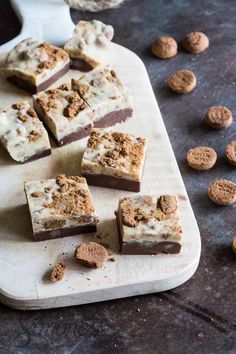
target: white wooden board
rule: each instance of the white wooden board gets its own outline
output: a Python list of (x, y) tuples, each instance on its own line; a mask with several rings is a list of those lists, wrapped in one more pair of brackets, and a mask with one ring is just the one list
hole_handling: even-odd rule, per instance
[[(126, 122), (116, 126), (116, 129), (139, 136), (146, 136), (148, 140), (148, 149), (141, 194), (174, 194), (179, 195), (180, 215), (184, 230), (183, 247), (180, 255), (130, 256), (118, 254), (117, 234), (114, 213), (119, 198), (134, 193), (95, 187), (91, 187), (94, 203), (101, 221), (96, 234), (83, 235), (36, 243), (33, 239), (29, 215), (27, 209), (23, 186), (25, 180), (53, 177), (60, 173), (80, 175), (80, 162), (87, 139), (59, 148), (54, 146), (52, 156), (23, 165), (15, 164), (1, 147), (0, 152), (0, 297), (0, 301), (10, 306), (21, 309), (41, 309), (82, 304), (148, 293), (164, 291), (180, 285), (189, 279), (195, 272), (199, 262), (201, 246), (199, 231), (163, 122), (146, 70), (141, 60), (129, 50), (113, 43), (107, 53), (107, 64), (111, 64), (118, 72), (132, 94), (134, 101), (134, 113), (132, 118)], [(97, 240), (97, 234), (101, 237), (100, 241), (109, 245), (110, 253), (114, 255), (116, 262), (109, 261), (103, 269), (89, 270), (77, 264), (73, 256), (75, 248), (83, 240)], [(24, 99), (30, 99), (30, 95), (0, 79), (0, 106), (2, 107)], [(56, 283), (49, 283), (48, 272), (57, 261), (67, 261), (68, 270), (63, 281)], [(68, 81), (70, 77), (78, 77), (82, 74), (71, 70), (59, 83)]]

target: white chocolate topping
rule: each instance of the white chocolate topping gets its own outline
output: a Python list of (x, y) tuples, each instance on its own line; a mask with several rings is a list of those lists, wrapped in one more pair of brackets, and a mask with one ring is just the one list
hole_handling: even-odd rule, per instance
[(85, 60), (93, 69), (102, 63), (103, 59), (104, 52), (104, 48), (108, 45), (112, 39), (114, 34), (114, 30), (112, 26), (106, 25), (102, 22), (97, 20), (91, 21), (79, 21), (75, 28), (73, 35), (65, 44), (64, 48), (72, 58), (76, 58)]
[(5, 66), (3, 67), (3, 71), (7, 77), (16, 76), (28, 81), (29, 81), (34, 85), (38, 85), (48, 79), (63, 68), (66, 64), (70, 62), (68, 54), (63, 50), (45, 42), (41, 42), (32, 38), (27, 38), (15, 46), (9, 53), (6, 59)]
[(85, 179), (77, 176), (67, 177), (62, 175), (54, 179), (49, 179), (25, 182), (25, 189), (30, 211), (32, 224), (34, 233), (50, 229), (65, 228), (81, 225), (85, 225), (98, 222), (96, 217), (91, 195)]
[(2, 144), (14, 160), (19, 162), (23, 162), (31, 157), (44, 151), (50, 149), (50, 145), (48, 135), (42, 123), (38, 118), (34, 110), (30, 106), (28, 102), (21, 102), (5, 109), (0, 109), (0, 140)]
[(118, 132), (114, 132), (96, 128), (97, 129), (92, 129), (91, 135), (88, 141), (86, 149), (83, 157), (81, 166), (82, 168), (82, 172), (92, 174), (101, 174), (138, 181), (141, 181), (146, 152), (146, 139), (139, 137), (137, 138), (131, 135)]
[(161, 197), (151, 196), (140, 196), (124, 198), (119, 201), (118, 214), (118, 218), (123, 242), (135, 242), (144, 243), (169, 241), (174, 242), (181, 242), (183, 231), (179, 218), (178, 207), (176, 197), (166, 195)]

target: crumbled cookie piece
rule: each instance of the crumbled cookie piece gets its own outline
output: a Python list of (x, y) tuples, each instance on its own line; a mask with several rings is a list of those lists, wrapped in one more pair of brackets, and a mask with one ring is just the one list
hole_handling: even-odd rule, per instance
[(62, 228), (65, 224), (66, 223), (65, 220), (60, 220), (54, 219), (56, 220), (49, 220), (45, 222), (43, 223), (45, 224), (43, 224), (46, 230), (51, 229), (55, 229)]
[(229, 144), (227, 145), (225, 155), (226, 155), (226, 159), (231, 165), (236, 166), (236, 140), (233, 141)]
[(187, 162), (190, 167), (196, 170), (202, 171), (211, 169), (215, 164), (217, 159), (217, 155), (214, 149), (209, 147), (203, 146), (198, 146), (200, 147), (193, 148), (188, 151), (187, 158)]
[(81, 111), (85, 109), (86, 105), (83, 99), (81, 99), (81, 98), (77, 92), (73, 92), (65, 97), (65, 98), (68, 102), (68, 104), (64, 109), (63, 113), (65, 117), (66, 117), (70, 120), (77, 116), (77, 114)]
[(208, 191), (209, 198), (216, 204), (221, 205), (228, 205), (232, 204), (236, 202), (236, 183), (233, 182), (225, 179), (221, 179), (215, 181), (209, 186)]
[(159, 197), (158, 204), (157, 206), (161, 209), (163, 213), (167, 215), (172, 213), (176, 211), (177, 209), (177, 205), (176, 198), (173, 196), (167, 195), (163, 195)]
[(170, 58), (174, 57), (177, 53), (178, 48), (177, 43), (174, 38), (167, 36), (164, 36), (157, 38), (153, 43), (151, 47), (152, 53), (159, 58), (164, 59)]
[(234, 236), (232, 244), (232, 249), (235, 254), (236, 254), (236, 236)]
[(183, 48), (188, 52), (194, 54), (200, 53), (206, 50), (209, 46), (209, 40), (207, 36), (204, 33), (200, 32), (192, 32), (187, 34), (183, 42)]
[(109, 261), (114, 262), (115, 262), (115, 258), (114, 257), (110, 257), (109, 260)]
[(28, 136), (29, 143), (30, 142), (34, 142), (38, 140), (42, 135), (42, 133), (38, 131), (32, 130)]
[(137, 226), (138, 222), (139, 221), (135, 220), (135, 210), (133, 205), (131, 201), (127, 198), (123, 198), (122, 203), (122, 207), (121, 212), (122, 220), (123, 224), (129, 227), (133, 227)]
[(180, 70), (171, 75), (168, 81), (169, 86), (174, 92), (183, 94), (191, 92), (195, 87), (197, 83), (197, 80), (195, 75), (192, 71), (184, 69), (185, 70)]
[(13, 108), (11, 109), (18, 110), (24, 109), (25, 105), (23, 102), (21, 103), (13, 104), (11, 107)]
[(55, 47), (46, 42), (44, 42), (38, 47), (47, 54), (49, 59), (46, 60), (40, 63), (38, 66), (39, 69), (53, 69), (56, 65), (58, 61), (67, 61), (69, 57), (67, 53), (63, 50), (60, 48)]
[(94, 242), (90, 241), (92, 242), (85, 242), (76, 248), (75, 253), (75, 257), (78, 261), (80, 263), (90, 268), (99, 268), (103, 267), (106, 262), (108, 258), (108, 253), (105, 247), (98, 243)]
[(212, 106), (207, 112), (205, 116), (206, 123), (212, 127), (216, 129), (223, 129), (228, 127), (232, 124), (233, 120), (232, 112), (226, 107), (224, 106)]
[(32, 197), (37, 198), (41, 196), (43, 194), (40, 192), (32, 192), (31, 195)]
[(62, 263), (57, 263), (54, 267), (52, 271), (50, 276), (50, 280), (53, 282), (56, 282), (61, 280), (65, 277), (64, 276), (66, 269), (66, 265)]

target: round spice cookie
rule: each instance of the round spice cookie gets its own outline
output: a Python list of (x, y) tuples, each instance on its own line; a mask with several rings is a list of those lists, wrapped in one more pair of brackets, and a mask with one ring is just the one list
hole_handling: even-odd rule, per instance
[(178, 47), (177, 43), (174, 38), (166, 36), (161, 36), (163, 37), (158, 37), (153, 43), (151, 47), (152, 53), (159, 58), (164, 59), (171, 58), (177, 55)]
[(236, 166), (236, 140), (233, 141), (229, 144), (227, 145), (225, 153), (226, 157), (226, 160), (231, 164), (234, 166)]
[(224, 106), (212, 106), (207, 112), (205, 116), (206, 122), (207, 124), (216, 129), (223, 129), (228, 127), (232, 124), (233, 120), (232, 112), (226, 107)]
[(201, 171), (211, 169), (215, 164), (217, 159), (217, 155), (214, 149), (209, 147), (203, 146), (198, 146), (200, 147), (193, 148), (188, 151), (187, 157), (187, 161), (188, 165), (194, 169)]
[(75, 257), (79, 262), (80, 263), (88, 267), (93, 268), (99, 268), (103, 266), (107, 260), (108, 258), (108, 253), (105, 247), (98, 243), (94, 242), (85, 242), (76, 248), (75, 253)]
[(183, 48), (188, 52), (194, 54), (200, 53), (206, 50), (209, 46), (209, 40), (207, 36), (204, 33), (200, 32), (190, 32), (192, 33), (188, 33), (184, 39), (183, 44)]
[(228, 205), (232, 204), (236, 202), (236, 183), (233, 182), (225, 179), (221, 179), (215, 181), (209, 186), (208, 191), (209, 198), (216, 204), (221, 205)]
[(232, 245), (232, 249), (235, 254), (236, 254), (236, 234), (233, 239)]
[(180, 70), (171, 75), (168, 81), (168, 84), (171, 89), (172, 90), (177, 93), (181, 93), (182, 94), (191, 92), (195, 87), (197, 83), (197, 81), (196, 77), (192, 71), (185, 69), (184, 70)]

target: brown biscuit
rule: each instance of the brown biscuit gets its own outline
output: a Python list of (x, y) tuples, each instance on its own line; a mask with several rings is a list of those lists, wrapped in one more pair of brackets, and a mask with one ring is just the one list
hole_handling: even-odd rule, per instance
[(234, 166), (236, 166), (236, 140), (233, 141), (229, 144), (227, 145), (225, 153), (226, 157), (226, 160), (231, 164)]
[(200, 146), (189, 150), (187, 156), (187, 161), (188, 165), (194, 169), (201, 171), (210, 169), (211, 168), (215, 165), (217, 159), (217, 155), (214, 149), (204, 146)]
[(103, 266), (107, 260), (108, 258), (108, 253), (105, 247), (95, 242), (85, 242), (76, 248), (75, 253), (75, 258), (82, 264), (88, 267), (93, 268), (99, 268)]
[(187, 34), (183, 42), (183, 48), (188, 52), (194, 54), (200, 53), (206, 50), (209, 46), (209, 40), (207, 36), (204, 33), (200, 32), (192, 32)]
[(177, 53), (178, 48), (177, 43), (172, 37), (164, 36), (160, 37), (158, 37), (153, 43), (151, 47), (152, 53), (159, 58), (164, 59), (170, 58), (175, 56)]
[(182, 94), (191, 92), (195, 87), (197, 83), (197, 81), (196, 77), (192, 71), (183, 69), (185, 70), (180, 70), (171, 75), (168, 81), (169, 86), (174, 92), (178, 93), (182, 93)]
[(207, 124), (214, 128), (218, 129), (222, 129), (226, 128), (231, 125), (231, 124), (233, 120), (232, 112), (226, 107), (224, 106), (212, 106), (207, 112), (205, 116), (205, 117)]
[(215, 181), (209, 186), (208, 191), (209, 198), (216, 204), (221, 205), (228, 205), (232, 204), (236, 202), (236, 183), (233, 182), (225, 179), (221, 179)]
[(236, 254), (236, 236), (234, 236), (232, 244), (232, 249), (235, 254)]
[(57, 263), (54, 267), (52, 271), (50, 276), (50, 280), (53, 282), (55, 282), (59, 281), (63, 279), (66, 268), (66, 265), (62, 263)]

